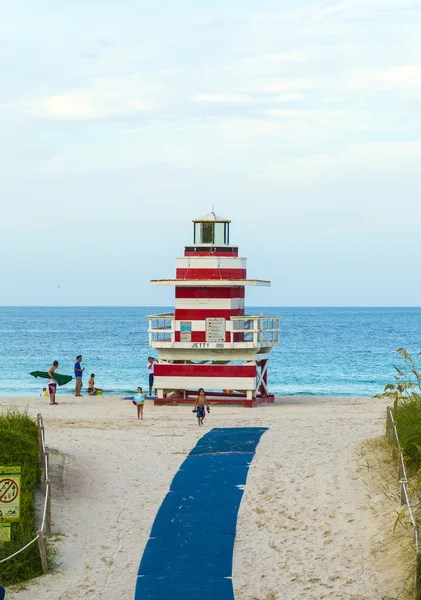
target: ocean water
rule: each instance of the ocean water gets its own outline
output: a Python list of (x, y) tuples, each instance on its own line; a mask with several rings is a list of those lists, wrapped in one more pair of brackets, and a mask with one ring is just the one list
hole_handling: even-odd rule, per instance
[[(421, 308), (276, 308), (248, 307), (248, 314), (264, 314), (281, 315), (281, 344), (272, 351), (269, 366), (269, 386), (272, 392), (282, 395), (372, 395), (381, 391), (386, 383), (393, 379), (393, 364), (400, 364), (396, 349), (402, 346), (415, 353), (421, 351)], [(148, 315), (172, 310), (164, 307), (118, 307), (114, 308), (86, 307), (0, 307), (0, 396), (38, 395), (47, 380), (37, 380), (27, 374), (34, 370), (47, 370), (56, 358), (60, 363), (59, 373), (72, 374), (76, 354), (83, 353), (85, 370), (84, 385), (92, 371), (96, 376), (96, 384), (110, 394), (132, 393), (138, 385), (147, 387), (147, 356), (153, 353), (148, 346)], [(71, 393), (73, 388), (71, 384), (59, 389), (59, 394)]]

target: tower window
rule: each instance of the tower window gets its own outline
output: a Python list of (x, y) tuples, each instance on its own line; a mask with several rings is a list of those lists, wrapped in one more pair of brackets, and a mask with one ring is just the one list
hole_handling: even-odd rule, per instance
[(225, 245), (229, 243), (229, 223), (221, 222), (203, 221), (205, 222), (196, 222), (194, 225), (194, 244), (208, 244)]

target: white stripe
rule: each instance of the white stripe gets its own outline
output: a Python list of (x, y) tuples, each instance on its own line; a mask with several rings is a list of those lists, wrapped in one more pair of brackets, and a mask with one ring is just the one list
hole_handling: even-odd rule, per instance
[(226, 279), (225, 280), (215, 279), (211, 281), (208, 279), (195, 280), (186, 278), (187, 279), (176, 279), (154, 280), (150, 281), (151, 285), (160, 286), (192, 287), (206, 287), (210, 285), (213, 287), (239, 287), (243, 288), (246, 286), (255, 286), (270, 287), (271, 283), (269, 280), (243, 279), (234, 280)]
[(255, 390), (255, 377), (190, 377), (164, 376), (155, 376), (154, 383), (154, 387), (164, 389), (164, 390), (187, 389), (191, 388), (196, 389), (203, 387), (210, 389), (221, 390), (225, 389), (246, 390)]
[[(187, 322), (191, 323), (192, 331), (206, 331), (206, 320), (180, 320), (182, 321), (177, 320), (175, 323), (175, 331), (181, 331), (181, 322)], [(233, 325), (238, 322), (234, 321), (226, 320), (226, 331), (233, 331)]]
[(219, 269), (246, 269), (247, 258), (223, 257), (178, 257), (176, 260), (176, 269)]
[(212, 309), (236, 310), (245, 307), (245, 303), (244, 298), (210, 298), (206, 299), (200, 298), (176, 298), (175, 303), (175, 309), (189, 309), (198, 310), (203, 309), (207, 310)]

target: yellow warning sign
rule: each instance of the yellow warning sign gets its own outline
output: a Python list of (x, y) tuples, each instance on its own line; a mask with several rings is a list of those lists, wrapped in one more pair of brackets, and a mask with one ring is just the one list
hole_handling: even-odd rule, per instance
[(8, 523), (0, 523), (0, 543), (9, 542), (11, 541), (11, 525)]
[(13, 466), (14, 467), (0, 467), (0, 522), (9, 522), (18, 521), (20, 517), (20, 502), (21, 468)]

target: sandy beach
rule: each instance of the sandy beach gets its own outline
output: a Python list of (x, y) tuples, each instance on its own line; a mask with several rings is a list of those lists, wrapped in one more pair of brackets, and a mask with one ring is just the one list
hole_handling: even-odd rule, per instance
[(276, 404), (250, 409), (214, 406), (203, 428), (199, 428), (190, 407), (155, 407), (147, 401), (144, 421), (136, 421), (134, 405), (118, 398), (59, 397), (59, 405), (50, 407), (46, 398), (2, 398), (0, 407), (16, 406), (27, 409), (33, 417), (40, 412), (44, 418), (47, 444), (50, 450), (53, 492), (53, 527), (58, 567), (56, 571), (28, 584), (26, 589), (10, 593), (11, 599), (28, 600), (38, 597), (46, 600), (119, 598), (129, 600), (133, 598), (138, 566), (156, 513), (178, 468), (200, 436), (214, 426), (267, 426), (270, 430), (264, 434), (251, 467), (239, 514), (234, 556), (233, 579), (236, 600), (281, 600), (315, 599), (366, 600), (398, 599), (402, 584), (403, 567), (393, 557), (392, 529), (399, 503), (386, 497), (373, 482), (361, 456), (362, 442), (383, 433), (386, 402), (366, 398), (290, 397), (278, 398)]

